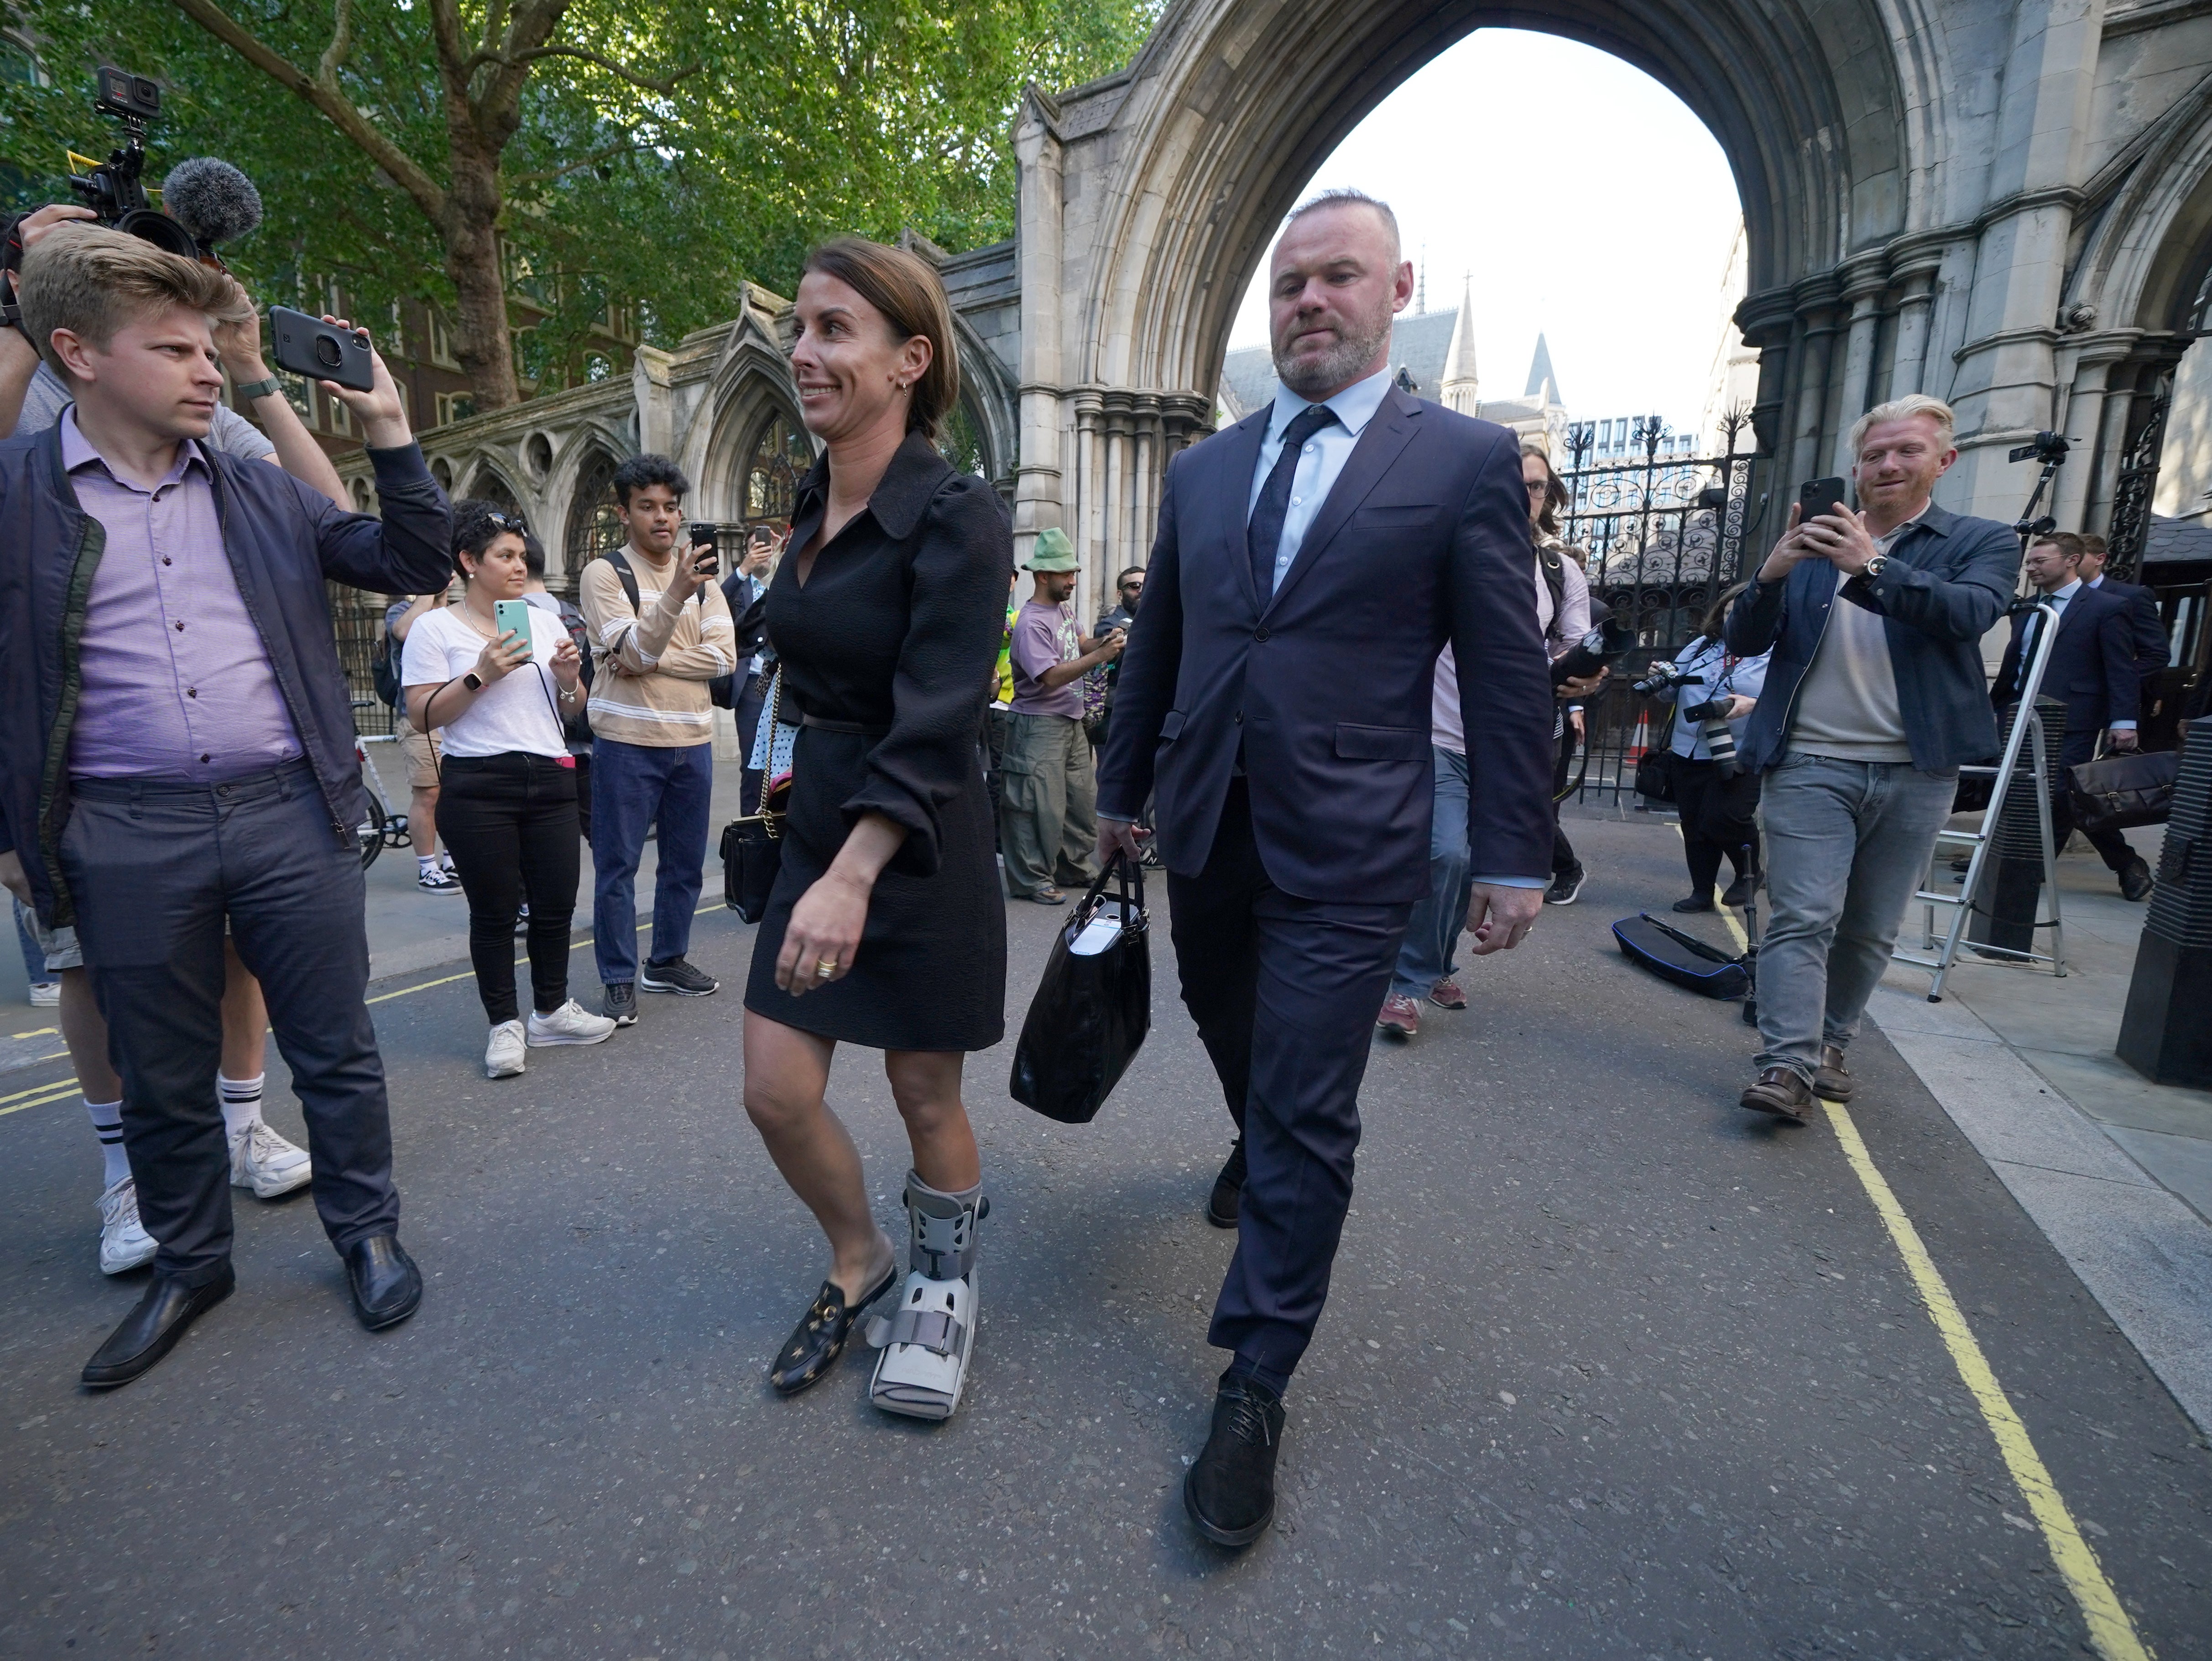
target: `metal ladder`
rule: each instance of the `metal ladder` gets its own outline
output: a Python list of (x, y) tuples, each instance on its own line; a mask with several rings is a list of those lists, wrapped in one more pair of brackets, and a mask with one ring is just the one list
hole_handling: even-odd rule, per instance
[[(2029, 610), (2043, 618), (2027, 673), (2019, 693), (2012, 727), (1996, 766), (1962, 766), (1961, 776), (1993, 776), (1991, 794), (1978, 830), (1939, 831), (1923, 885), (1912, 897), (1924, 910), (1920, 952), (1893, 950), (1893, 959), (1932, 970), (1927, 1001), (1941, 1002), (1944, 981), (1954, 964), (1990, 860), (1990, 847), (2024, 746), (2030, 753), (2044, 870), (2043, 893), (2047, 897), (2051, 916), (2030, 926), (2051, 929), (2051, 953), (1991, 947), (2009, 960), (2049, 964), (2055, 977), (2066, 973), (2051, 808), (2049, 756), (2036, 702), (2057, 630), (2058, 611), (2046, 600), (2038, 600)], [(1956, 894), (1936, 890), (1935, 871), (1948, 843), (1970, 845), (1968, 869)], [(1953, 910), (1938, 952), (1935, 917), (1938, 904)]]

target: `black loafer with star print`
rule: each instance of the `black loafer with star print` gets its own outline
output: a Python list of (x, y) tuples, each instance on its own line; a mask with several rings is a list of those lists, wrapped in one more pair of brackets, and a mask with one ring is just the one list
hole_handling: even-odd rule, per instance
[(769, 1383), (780, 1394), (794, 1395), (820, 1381), (842, 1354), (852, 1329), (864, 1309), (891, 1289), (899, 1276), (896, 1258), (879, 1282), (864, 1295), (848, 1304), (842, 1289), (832, 1281), (825, 1280), (806, 1313), (776, 1359), (769, 1374)]

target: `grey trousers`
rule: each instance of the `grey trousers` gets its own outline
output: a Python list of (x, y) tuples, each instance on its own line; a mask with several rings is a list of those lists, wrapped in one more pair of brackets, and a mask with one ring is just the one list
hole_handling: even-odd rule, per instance
[(359, 849), (332, 831), (325, 802), (306, 764), (295, 763), (274, 773), (210, 787), (114, 779), (81, 781), (59, 850), (96, 999), (108, 1024), (110, 1055), (124, 1082), (123, 1129), (143, 1226), (159, 1244), (155, 1268), (195, 1286), (218, 1277), (229, 1256), (232, 1232), (229, 1151), (215, 1086), (221, 1051), (226, 920), (243, 964), (261, 981), (276, 1039), (303, 1108), (313, 1167), (313, 1196), (328, 1237), (341, 1252), (398, 1224), (385, 1077), (365, 998), (368, 963)]
[(1000, 838), (1010, 891), (1022, 898), (1053, 885), (1087, 885), (1096, 874), (1095, 783), (1091, 748), (1079, 718), (1016, 712), (1010, 714), (1000, 767)]
[(1925, 771), (1908, 764), (1849, 761), (1791, 751), (1764, 779), (1760, 814), (1765, 827), (1770, 914), (1759, 947), (1756, 992), (1761, 1046), (1754, 1067), (1787, 1066), (1811, 1082), (1823, 1043), (1846, 1047), (1857, 1031), (1867, 1003), (1887, 965), (1906, 904), (1924, 875), (1936, 835), (1950, 815), (1958, 770)]

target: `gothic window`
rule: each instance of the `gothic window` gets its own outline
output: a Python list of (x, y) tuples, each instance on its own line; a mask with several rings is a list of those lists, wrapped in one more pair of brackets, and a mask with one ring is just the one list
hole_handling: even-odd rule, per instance
[(797, 480), (811, 466), (814, 459), (811, 446), (802, 430), (781, 414), (772, 417), (754, 443), (746, 467), (744, 516), (747, 523), (769, 522), (787, 526), (793, 513)]
[(981, 438), (982, 426), (968, 401), (964, 399), (957, 402), (943, 423), (939, 441), (939, 452), (957, 472), (988, 478), (987, 459)]
[(627, 537), (613, 505), (611, 484), (618, 462), (604, 450), (594, 450), (580, 470), (569, 510), (565, 543), (567, 578), (573, 583), (590, 560), (622, 547)]

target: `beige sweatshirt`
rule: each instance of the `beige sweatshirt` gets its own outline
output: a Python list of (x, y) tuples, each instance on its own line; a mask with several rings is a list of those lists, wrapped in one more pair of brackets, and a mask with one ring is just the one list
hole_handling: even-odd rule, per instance
[(679, 747), (711, 741), (713, 710), (706, 682), (734, 669), (734, 625), (719, 585), (710, 579), (680, 602), (667, 588), (676, 556), (656, 561), (630, 546), (623, 551), (638, 583), (640, 608), (634, 611), (611, 561), (594, 558), (582, 571), (577, 599), (592, 641), (595, 670), (588, 711), (592, 733), (599, 738), (649, 747)]

